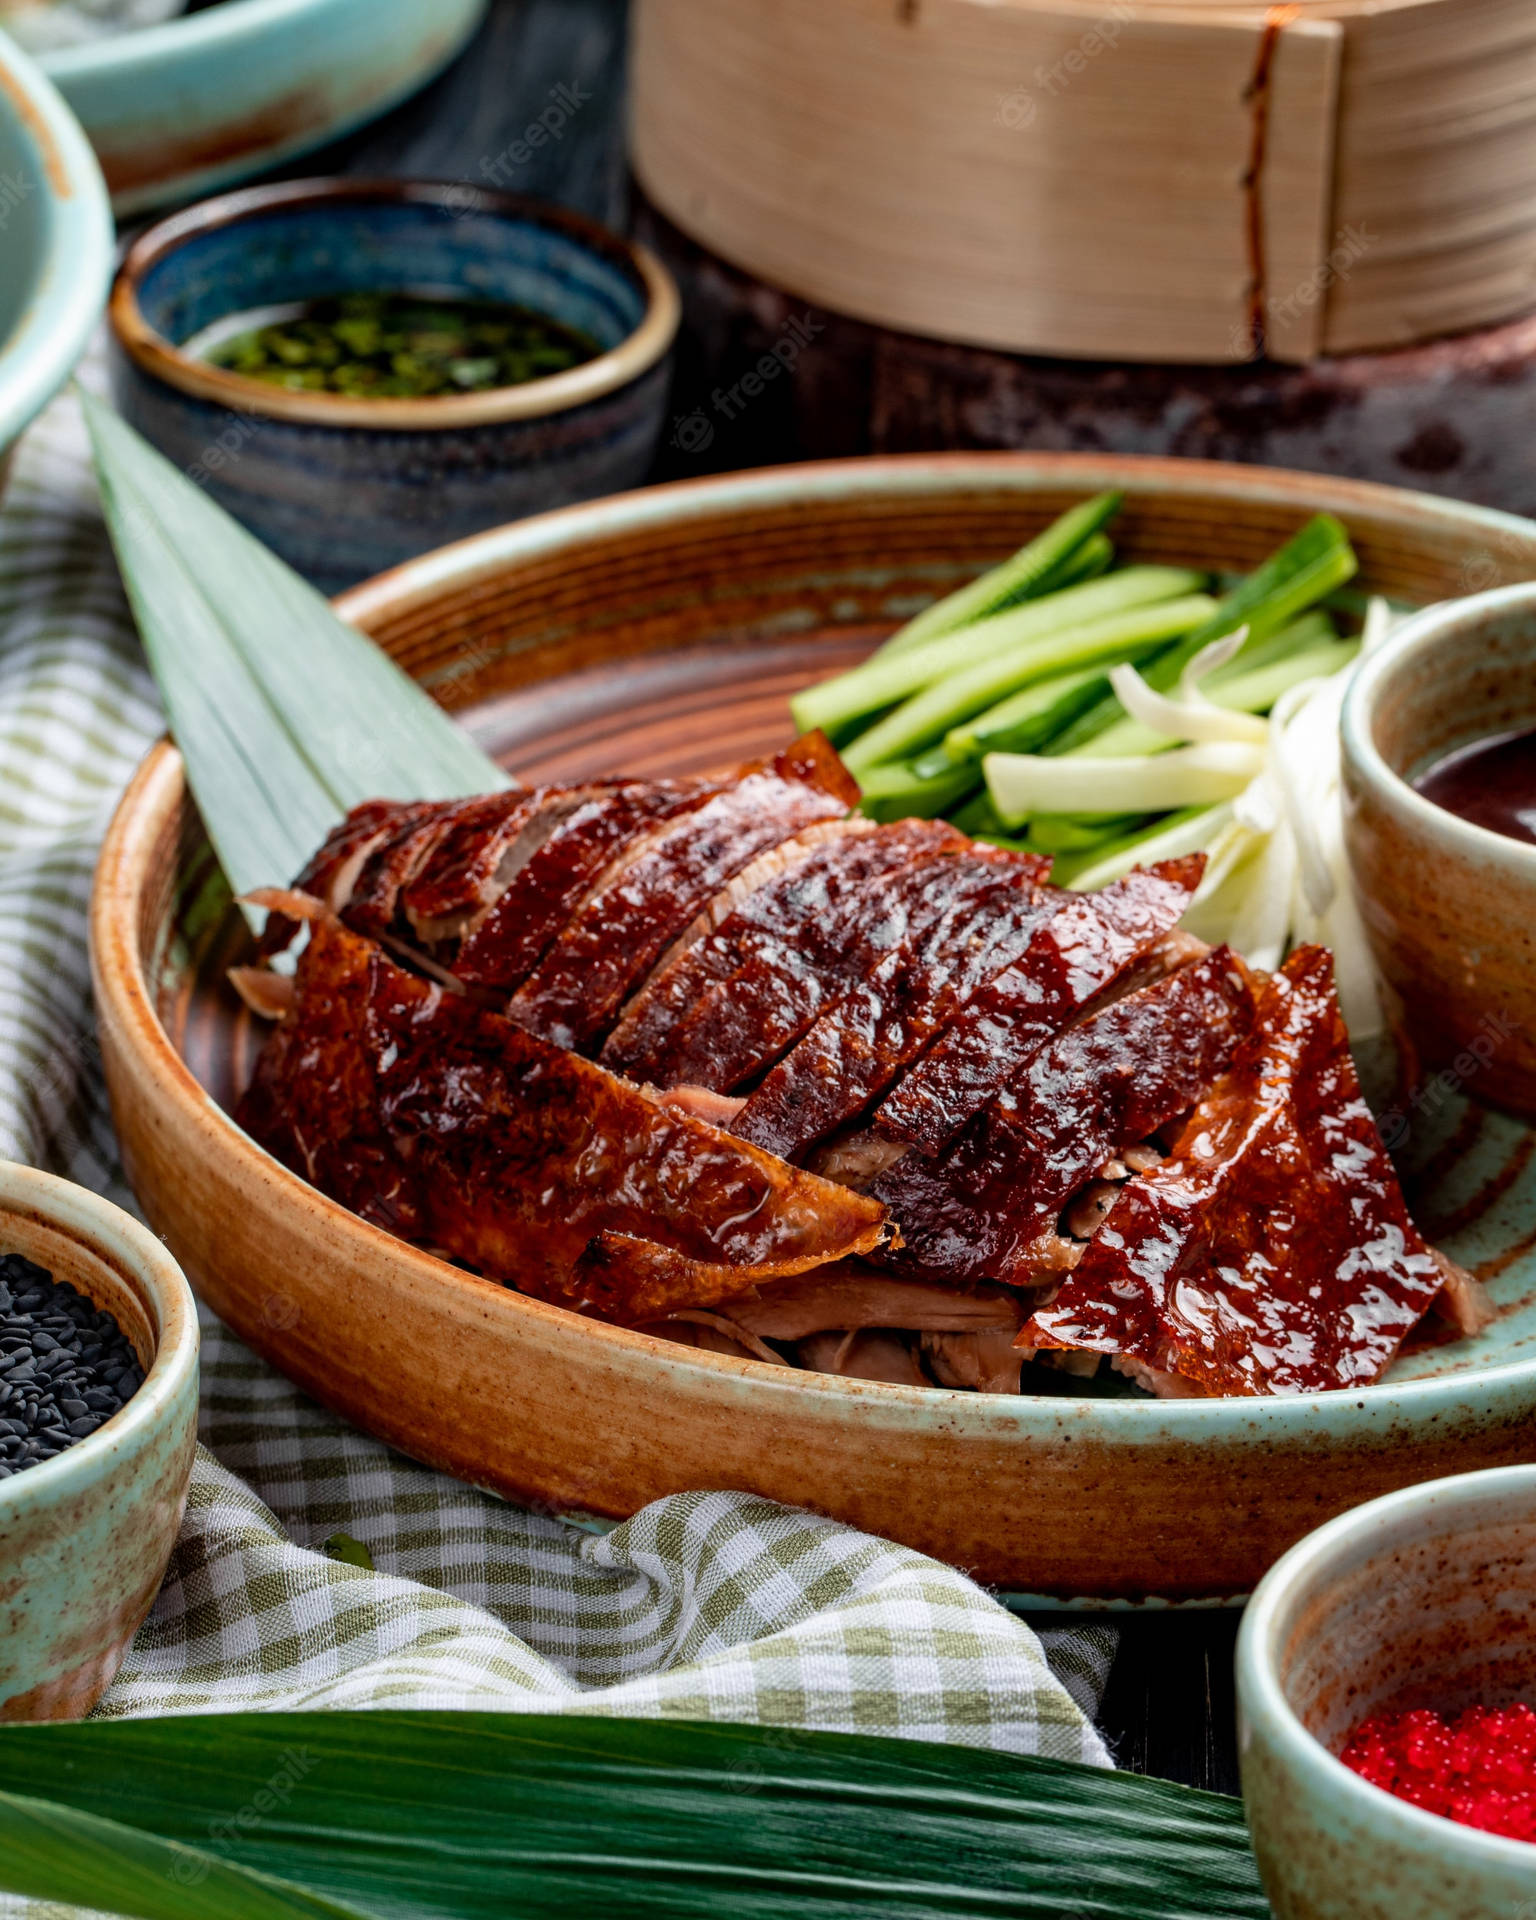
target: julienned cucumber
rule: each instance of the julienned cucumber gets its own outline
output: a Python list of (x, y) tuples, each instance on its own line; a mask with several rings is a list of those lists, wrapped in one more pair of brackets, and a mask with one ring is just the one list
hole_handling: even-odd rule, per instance
[[(1327, 597), (1356, 574), (1358, 563), (1341, 522), (1329, 515), (1315, 517), (1285, 546), (1225, 596), (1209, 625), (1188, 635), (1149, 668), (1145, 677), (1156, 691), (1167, 692), (1176, 686), (1186, 666), (1205, 645), (1245, 625), (1249, 636), (1231, 665), (1238, 665), (1246, 653)], [(1053, 754), (1089, 752), (1097, 756), (1104, 752), (1099, 737), (1125, 715), (1118, 699), (1108, 693), (1046, 749)]]
[(856, 669), (804, 690), (791, 704), (796, 724), (803, 732), (819, 727), (835, 735), (937, 683), (1005, 653), (1015, 654), (1066, 629), (1095, 622), (1141, 607), (1189, 596), (1204, 586), (1206, 576), (1182, 568), (1133, 567), (1067, 588), (1044, 599), (1026, 603), (894, 655), (877, 655)]
[[(1143, 606), (1086, 623), (1067, 626), (988, 656), (962, 672), (947, 674), (877, 722), (845, 749), (844, 760), (856, 775), (886, 761), (912, 754), (945, 737), (949, 730), (1025, 686), (1073, 669), (1124, 659), (1127, 649), (1171, 641), (1207, 620), (1217, 603), (1206, 594), (1188, 593), (1179, 598)], [(1068, 592), (1088, 594), (1107, 581)], [(1017, 617), (1005, 615), (991, 625)]]
[(1085, 574), (1104, 570), (1113, 552), (1100, 531), (1119, 509), (1123, 496), (1117, 492), (1101, 494), (1067, 511), (1015, 555), (924, 610), (885, 643), (878, 657), (886, 657), (984, 618), (1022, 600), (1034, 598), (1068, 584), (1080, 575), (1074, 564), (1092, 547)]

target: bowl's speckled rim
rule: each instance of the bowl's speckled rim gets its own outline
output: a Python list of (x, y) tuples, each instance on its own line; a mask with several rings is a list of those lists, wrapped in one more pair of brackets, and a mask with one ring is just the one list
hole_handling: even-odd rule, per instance
[[(480, 534), (406, 563), (342, 595), (335, 603), (343, 617), (362, 626), (496, 574), (515, 561), (554, 556), (597, 535), (612, 536), (726, 511), (863, 495), (973, 491), (979, 485), (1013, 484), (1023, 492), (1073, 485), (1092, 492), (1131, 485), (1198, 494), (1218, 484), (1253, 499), (1327, 508), (1347, 521), (1351, 506), (1420, 500), (1428, 518), (1464, 524), (1470, 542), (1530, 541), (1531, 526), (1517, 517), (1365, 483), (1217, 463), (1090, 455), (951, 454), (840, 461), (680, 482), (557, 510)], [(1360, 1418), (1427, 1423), (1474, 1397), (1490, 1418), (1528, 1405), (1536, 1377), (1536, 1361), (1518, 1361), (1447, 1376), (1286, 1398), (1144, 1400), (990, 1395), (839, 1379), (686, 1349), (642, 1333), (588, 1321), (589, 1336), (645, 1351), (665, 1370), (704, 1367), (764, 1390), (816, 1395), (840, 1402), (877, 1400), (893, 1423), (923, 1431), (965, 1428), (1001, 1434), (1048, 1419), (1064, 1432), (1081, 1425), (1125, 1446), (1150, 1437), (1185, 1442), (1240, 1438), (1261, 1445), (1268, 1436), (1336, 1436), (1358, 1426)], [(176, 1053), (160, 1021), (134, 942), (123, 940), (118, 951), (134, 953), (128, 990), (133, 1021), (166, 1095), (210, 1115), (231, 1152), (354, 1232), (399, 1245), (316, 1191), (258, 1147), (207, 1094)], [(424, 1267), (468, 1285), (462, 1272), (422, 1252)], [(518, 1298), (518, 1308), (536, 1314), (564, 1312), (557, 1307)]]
[(1509, 619), (1524, 620), (1536, 636), (1536, 581), (1494, 589), (1463, 600), (1428, 608), (1404, 622), (1383, 645), (1360, 664), (1346, 694), (1341, 717), (1341, 739), (1345, 758), (1358, 777), (1400, 814), (1471, 863), (1497, 866), (1536, 881), (1536, 844), (1522, 842), (1480, 826), (1429, 801), (1387, 763), (1375, 740), (1375, 723), (1385, 689), (1451, 638), (1472, 630), (1496, 628)]
[[(644, 376), (670, 351), (681, 321), (681, 300), (673, 278), (651, 252), (578, 213), (537, 200), (459, 183), (324, 177), (250, 187), (218, 196), (170, 216), (145, 231), (128, 250), (113, 286), (108, 315), (118, 342), (144, 372), (200, 400), (309, 427), (423, 431), (456, 429), (550, 416), (604, 398)], [(622, 267), (644, 294), (645, 310), (638, 326), (618, 345), (566, 372), (482, 393), (412, 399), (353, 399), (340, 395), (283, 389), (230, 372), (188, 354), (150, 325), (138, 301), (139, 287), (149, 269), (192, 237), (279, 209), (349, 202), (421, 205), (460, 211), (471, 194), (474, 211), (535, 224), (559, 233)]]
[(113, 257), (113, 223), (105, 185), (95, 157), (77, 121), (44, 73), (0, 31), (0, 110), (18, 121), (36, 153), (36, 187), (47, 196), (47, 252), (28, 302), (8, 336), (0, 340), (0, 451), (5, 449), (63, 384), (85, 347), (105, 299)]
[(1515, 1501), (1536, 1507), (1536, 1465), (1502, 1467), (1428, 1482), (1376, 1499), (1337, 1517), (1289, 1549), (1262, 1578), (1247, 1606), (1237, 1638), (1236, 1671), (1240, 1714), (1253, 1726), (1261, 1726), (1289, 1774), (1307, 1781), (1383, 1837), (1414, 1849), (1458, 1854), (1473, 1863), (1497, 1864), (1530, 1873), (1536, 1866), (1533, 1845), (1450, 1821), (1409, 1803), (1363, 1779), (1330, 1752), (1302, 1723), (1285, 1696), (1278, 1669), (1292, 1605), (1300, 1593), (1326, 1585), (1331, 1570), (1355, 1563), (1419, 1523), (1426, 1532), (1437, 1517)]
[(141, 1388), (99, 1428), (62, 1452), (0, 1482), (0, 1523), (65, 1501), (103, 1471), (112, 1472), (112, 1457), (123, 1445), (170, 1416), (198, 1366), (200, 1339), (195, 1300), (181, 1268), (155, 1234), (117, 1206), (77, 1184), (20, 1164), (0, 1161), (0, 1251), (4, 1251), (4, 1213), (33, 1217), (91, 1251), (108, 1264), (130, 1273), (151, 1299), (159, 1326), (155, 1355)]

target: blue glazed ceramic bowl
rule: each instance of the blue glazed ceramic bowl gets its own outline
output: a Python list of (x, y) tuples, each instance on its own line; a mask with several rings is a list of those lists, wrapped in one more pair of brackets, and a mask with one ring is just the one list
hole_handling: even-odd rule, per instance
[(27, 1167), (0, 1162), (0, 1252), (22, 1254), (112, 1313), (146, 1369), (145, 1383), (120, 1411), (65, 1452), (0, 1481), (0, 1722), (78, 1719), (91, 1709), (110, 1683), (162, 1582), (184, 1510), (196, 1443), (199, 1337), (193, 1297), (177, 1263), (150, 1231), (118, 1208), (82, 1188)]
[(1237, 1668), (1243, 1783), (1249, 1823), (1266, 1891), (1279, 1920), (1526, 1920), (1536, 1915), (1536, 1846), (1465, 1827), (1417, 1808), (1362, 1780), (1335, 1757), (1358, 1722), (1377, 1710), (1431, 1707), (1451, 1714), (1473, 1704), (1536, 1703), (1536, 1466), (1515, 1466), (1430, 1482), (1371, 1502), (1325, 1525), (1282, 1557), (1259, 1584), (1240, 1631)]
[(83, 349), (102, 306), (111, 269), (113, 241), (112, 222), (100, 171), (80, 128), (43, 74), (0, 32), (0, 484), (14, 440), (66, 378)]
[[(537, 511), (619, 491), (644, 479), (661, 429), (679, 308), (673, 282), (648, 254), (579, 215), (536, 202), (453, 184), (317, 180), (251, 188), (188, 210), (150, 229), (128, 253), (111, 296), (114, 390), (125, 417), (275, 551), (322, 588), (331, 592), (448, 542)], [(401, 289), (525, 305), (585, 332), (605, 349), (597, 358), (566, 373), (494, 391), (446, 397), (372, 400), (278, 388), (225, 371), (181, 349), (183, 344), (231, 315), (342, 293)]]
[(79, 118), (96, 150), (119, 213), (138, 212), (215, 190), (301, 154), (377, 116), (424, 85), (459, 53), (485, 14), (484, 0), (236, 0), (222, 2), (150, 27), (44, 53), (40, 61)]

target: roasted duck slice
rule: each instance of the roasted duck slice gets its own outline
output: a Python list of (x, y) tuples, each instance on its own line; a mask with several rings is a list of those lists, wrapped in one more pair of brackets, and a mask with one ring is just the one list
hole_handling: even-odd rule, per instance
[(319, 898), (333, 913), (340, 914), (349, 902), (361, 873), (371, 857), (396, 835), (437, 816), (449, 803), (372, 800), (354, 807), (330, 834), (293, 883), (296, 890)]
[(525, 790), (513, 790), (462, 801), (424, 803), (366, 857), (348, 894), (339, 903), (339, 911), (352, 929), (375, 938), (384, 937), (395, 927), (400, 898), (451, 833), (457, 820), (468, 813), (480, 831), (494, 831), (503, 820), (520, 825), (536, 799)]
[(869, 1188), (899, 1222), (905, 1246), (890, 1257), (897, 1269), (1034, 1286), (1060, 1271), (1055, 1244), (1061, 1211), (1113, 1155), (1140, 1142), (1194, 1105), (1227, 1069), (1254, 1019), (1253, 976), (1225, 946), (1110, 1004), (1034, 1052), (1018, 1081), (971, 1121), (952, 1146), (936, 1158), (910, 1151)]
[(614, 1024), (625, 1000), (668, 947), (715, 894), (752, 860), (816, 822), (844, 817), (858, 801), (858, 788), (823, 737), (811, 734), (771, 760), (747, 769), (699, 808), (644, 843), (592, 890), (508, 1006), (511, 1017), (530, 1031), (583, 1052), (596, 1049)]
[(1331, 955), (1319, 947), (1300, 947), (1262, 988), (1255, 1025), (1227, 1073), (1197, 1106), (1165, 1160), (1129, 1181), (1105, 1224), (1051, 1303), (1036, 1314), (1020, 1339), (1027, 1344), (1109, 1354), (1156, 1386), (1219, 1395), (1285, 1394), (1361, 1386), (1377, 1378), (1447, 1281), (1446, 1263), (1424, 1244), (1408, 1215), (1394, 1171), (1361, 1094), (1333, 986)]
[(1112, 986), (1175, 925), (1189, 905), (1204, 869), (1204, 855), (1194, 855), (1130, 874), (1094, 894), (1055, 893), (1055, 912), (1036, 928), (1025, 952), (984, 984), (878, 1109), (873, 1124), (880, 1134), (936, 1154), (998, 1092), (1014, 1082), (1031, 1052), (1068, 1024), (1091, 999)]
[(494, 900), (463, 927), (451, 959), (456, 976), (467, 984), (510, 996), (537, 966), (583, 900), (630, 848), (666, 824), (705, 805), (723, 789), (720, 781), (625, 783), (604, 791), (586, 790), (575, 805), (557, 817), (514, 872), (503, 874)]
[(943, 821), (898, 822), (825, 848), (804, 866), (748, 898), (689, 959), (687, 977), (669, 985), (668, 998), (679, 1000), (697, 984), (695, 1000), (669, 1028), (670, 1005), (611, 1042), (613, 1062), (660, 1084), (694, 1083), (728, 1091), (755, 1079), (803, 1035), (821, 1011), (907, 933), (911, 873), (922, 864), (955, 857), (971, 844)]
[(242, 1125), (277, 1158), (363, 1217), (542, 1297), (620, 1319), (655, 1319), (679, 1304), (709, 1305), (774, 1279), (878, 1248), (889, 1235), (879, 1204), (797, 1171), (710, 1125), (662, 1105), (644, 1091), (395, 963), (376, 945), (321, 917), (298, 963), (293, 1008), (268, 1038), (238, 1113)]
[(860, 842), (872, 842), (875, 866), (882, 860), (881, 828), (867, 819), (853, 817), (818, 823), (749, 863), (710, 902), (664, 954), (629, 1001), (603, 1048), (602, 1060), (616, 1069), (666, 1085), (672, 1077), (656, 1069), (671, 1036), (697, 1007), (708, 989), (729, 978), (738, 969), (744, 930), (765, 914), (779, 922), (788, 903), (804, 896), (807, 888), (824, 890), (826, 874), (850, 859), (855, 867), (872, 864)]
[(793, 1158), (860, 1114), (920, 1052), (981, 983), (1024, 951), (1034, 928), (1052, 909), (1037, 884), (1049, 867), (1043, 859), (976, 845), (962, 855), (909, 871), (903, 897), (908, 922), (904, 933), (827, 1009), (752, 1094), (734, 1126), (736, 1133), (784, 1157)]

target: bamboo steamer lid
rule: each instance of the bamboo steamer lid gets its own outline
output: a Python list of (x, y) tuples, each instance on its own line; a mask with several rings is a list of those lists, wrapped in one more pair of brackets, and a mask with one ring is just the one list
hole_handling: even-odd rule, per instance
[(1536, 307), (1536, 4), (1531, 0), (1305, 0), (1266, 8), (1213, 0), (637, 0), (631, 152), (643, 190), (684, 231), (727, 261), (811, 301), (877, 324), (973, 345), (1070, 357), (1218, 363), (1387, 348), (1490, 324)]

